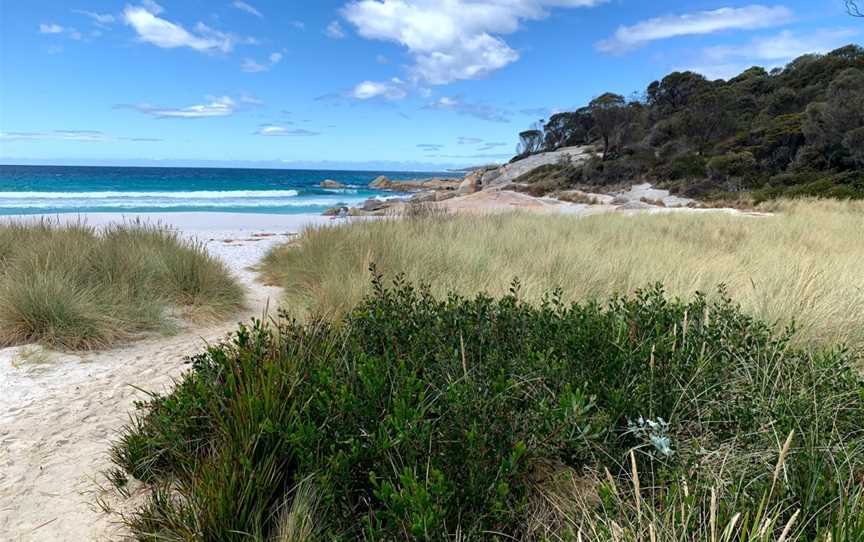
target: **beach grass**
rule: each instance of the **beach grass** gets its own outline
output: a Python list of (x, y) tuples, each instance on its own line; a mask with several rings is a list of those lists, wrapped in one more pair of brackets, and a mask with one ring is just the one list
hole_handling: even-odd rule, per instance
[(0, 224), (0, 346), (34, 343), (68, 349), (88, 349), (109, 347), (143, 332), (172, 330), (179, 320), (207, 321), (225, 317), (242, 306), (244, 292), (223, 263), (209, 255), (202, 246), (185, 240), (162, 226), (133, 222), (98, 229), (82, 223), (61, 224), (50, 220), (11, 221)]
[(307, 230), (300, 244), (275, 248), (266, 257), (261, 268), (269, 280), (285, 289), (284, 307), (293, 313), (340, 317), (370, 292), (368, 268), (373, 264), (386, 278), (401, 273), (410, 281), (428, 283), (436, 297), (452, 291), (467, 295), (483, 292), (494, 296), (506, 293), (515, 277), (520, 281), (523, 297), (536, 302), (546, 292), (560, 287), (565, 301), (603, 300), (614, 294), (626, 294), (659, 282), (673, 295), (688, 296), (696, 292), (716, 292), (718, 285), (748, 313), (782, 327), (794, 321), (798, 331), (796, 341), (808, 344), (846, 343), (857, 348), (864, 347), (864, 277), (864, 204), (856, 202), (800, 200), (775, 202), (764, 209), (774, 216), (746, 216), (721, 213), (617, 214), (583, 217), (522, 214), (438, 216), (413, 220), (386, 220), (355, 223), (346, 227), (320, 227)]

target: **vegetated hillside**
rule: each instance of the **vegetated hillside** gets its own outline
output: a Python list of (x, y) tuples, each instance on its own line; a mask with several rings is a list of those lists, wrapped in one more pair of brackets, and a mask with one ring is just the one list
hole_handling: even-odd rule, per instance
[(770, 72), (756, 66), (727, 81), (711, 81), (694, 72), (676, 72), (650, 84), (642, 98), (629, 101), (617, 94), (605, 93), (576, 111), (560, 113), (520, 134), (520, 157), (571, 145), (596, 144), (600, 156), (579, 166), (557, 165), (557, 187), (610, 185), (642, 179), (655, 182), (692, 197), (736, 197), (742, 193), (751, 193), (757, 201), (775, 197), (808, 195), (845, 198), (864, 198), (864, 47), (849, 45), (824, 55), (806, 55)]

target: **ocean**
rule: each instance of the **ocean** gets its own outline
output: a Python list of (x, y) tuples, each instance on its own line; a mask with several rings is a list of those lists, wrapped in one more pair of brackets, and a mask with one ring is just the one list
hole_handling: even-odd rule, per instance
[[(342, 205), (352, 206), (360, 204), (368, 198), (392, 198), (406, 195), (369, 189), (366, 185), (380, 175), (396, 180), (457, 176), (452, 173), (241, 169), (202, 168), (36, 166), (0, 165), (0, 215), (112, 212), (132, 213), (201, 212), (267, 213), (284, 214), (320, 213), (329, 208)], [(347, 188), (327, 189), (317, 186), (328, 178), (344, 184)]]

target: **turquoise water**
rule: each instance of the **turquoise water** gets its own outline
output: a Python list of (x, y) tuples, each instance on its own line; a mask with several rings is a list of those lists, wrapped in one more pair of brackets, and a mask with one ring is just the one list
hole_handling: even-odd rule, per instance
[[(139, 213), (144, 212), (185, 212), (194, 211), (285, 214), (320, 213), (328, 208), (341, 205), (355, 206), (372, 197), (384, 198), (405, 197), (399, 194), (368, 189), (367, 184), (380, 175), (396, 180), (451, 176), (447, 173), (379, 172), (194, 168), (71, 167), (65, 166), (28, 166), (0, 165), (0, 215), (105, 212)], [(317, 185), (325, 179), (332, 179), (348, 186), (343, 189), (324, 189)]]

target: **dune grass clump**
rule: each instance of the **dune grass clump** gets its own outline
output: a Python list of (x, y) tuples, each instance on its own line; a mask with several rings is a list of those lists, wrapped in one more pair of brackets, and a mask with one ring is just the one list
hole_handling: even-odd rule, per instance
[(340, 317), (371, 291), (364, 272), (373, 261), (387, 278), (403, 272), (409, 280), (430, 282), (433, 293), (440, 296), (452, 291), (471, 296), (480, 291), (495, 296), (506, 294), (513, 277), (521, 278), (523, 295), (533, 302), (552, 289), (561, 288), (566, 301), (603, 300), (614, 294), (626, 294), (659, 282), (672, 294), (687, 297), (698, 291), (713, 292), (719, 284), (749, 313), (782, 327), (794, 319), (800, 332), (795, 339), (807, 344), (831, 344), (842, 342), (864, 348), (864, 211), (862, 202), (800, 201), (773, 203), (774, 217), (748, 217), (714, 213), (625, 216), (620, 214), (581, 217), (515, 214), (488, 216), (446, 216), (436, 220), (397, 220), (356, 223), (348, 227), (323, 227), (307, 230), (301, 243), (272, 250), (263, 263), (264, 275), (285, 289), (285, 306), (301, 314), (306, 311)]
[(180, 239), (178, 235), (160, 226), (135, 223), (109, 226), (100, 230), (81, 223), (64, 225), (44, 220), (36, 222), (9, 222), (0, 224), (0, 346), (39, 342), (50, 346), (72, 349), (90, 349), (110, 346), (142, 332), (170, 329), (177, 318), (208, 319), (225, 317), (242, 304), (243, 292), (223, 263), (209, 255), (202, 246)]
[(315, 540), (732, 541), (753, 542), (854, 541), (864, 536), (864, 430), (864, 379), (855, 368), (855, 354), (843, 349), (801, 350), (720, 294), (683, 301), (668, 296), (658, 287), (602, 303), (566, 304), (558, 291), (528, 304), (518, 282), (502, 298), (438, 296), (400, 281), (387, 288), (377, 276), (369, 295), (338, 324), (316, 319), (241, 327), (233, 340), (194, 357), (191, 369), (168, 395), (153, 395), (140, 409), (112, 449), (115, 482), (131, 475), (151, 485), (150, 498), (123, 518), (137, 540)]

